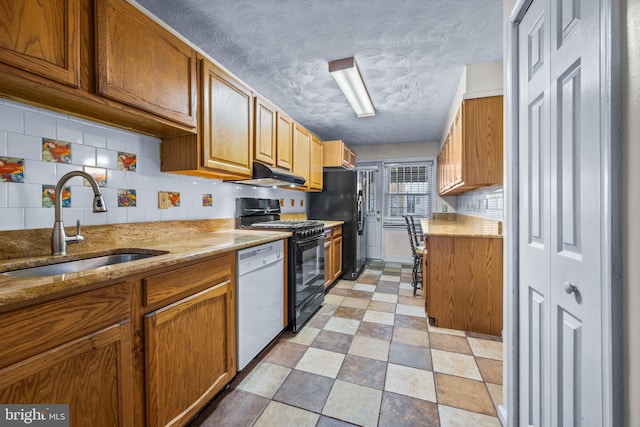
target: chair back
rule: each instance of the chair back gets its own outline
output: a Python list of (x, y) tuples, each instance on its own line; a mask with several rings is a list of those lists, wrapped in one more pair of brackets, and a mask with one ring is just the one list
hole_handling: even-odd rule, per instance
[(409, 215), (405, 215), (402, 217), (404, 217), (410, 242), (411, 249), (413, 254), (415, 255), (417, 246), (418, 246), (417, 241), (417, 237), (415, 234), (415, 229), (412, 217)]
[(419, 223), (416, 227), (416, 224), (415, 219), (413, 215), (406, 215), (409, 219), (410, 226), (412, 235), (414, 239), (414, 245), (417, 247), (421, 245), (422, 243), (422, 228)]

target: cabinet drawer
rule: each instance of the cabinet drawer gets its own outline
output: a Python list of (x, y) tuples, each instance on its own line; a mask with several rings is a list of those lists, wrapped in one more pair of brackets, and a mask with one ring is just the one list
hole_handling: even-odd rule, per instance
[(144, 306), (151, 306), (158, 303), (168, 303), (193, 293), (206, 287), (213, 282), (220, 282), (226, 278), (230, 278), (235, 270), (235, 253), (231, 252), (206, 261), (152, 276), (143, 279), (144, 301)]
[(5, 313), (0, 316), (0, 367), (4, 367), (37, 354), (74, 339), (119, 322), (130, 316), (129, 286), (126, 282), (117, 285), (95, 290), (90, 292)]
[(333, 237), (334, 239), (337, 237), (342, 236), (342, 226), (340, 225), (333, 227)]

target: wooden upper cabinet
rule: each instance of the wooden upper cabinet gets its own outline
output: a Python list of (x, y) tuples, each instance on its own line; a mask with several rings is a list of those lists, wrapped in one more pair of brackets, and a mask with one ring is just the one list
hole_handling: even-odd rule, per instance
[(272, 166), (276, 164), (277, 149), (276, 130), (276, 109), (271, 103), (260, 97), (255, 97), (255, 128), (254, 151), (255, 160), (265, 163)]
[(502, 184), (503, 174), (503, 96), (498, 96), (463, 100), (439, 155), (438, 178), (438, 187), (440, 195), (450, 195), (459, 194), (482, 187)]
[(196, 59), (196, 51), (190, 47), (136, 8), (123, 0), (96, 0), (97, 90), (99, 94), (185, 125), (195, 127), (197, 110)]
[(341, 140), (323, 141), (323, 165), (326, 167), (342, 167), (346, 169), (355, 169), (355, 153)]
[(314, 136), (312, 136), (310, 145), (309, 174), (309, 182), (311, 190), (317, 190), (321, 191), (323, 187), (323, 142)]
[(293, 120), (281, 111), (277, 111), (276, 115), (277, 119), (276, 146), (277, 155), (276, 166), (289, 170), (292, 170), (293, 158), (293, 134), (294, 124)]
[(74, 87), (79, 87), (80, 61), (80, 0), (56, 0), (40, 1), (18, 0), (0, 0), (0, 61), (48, 79)]
[(250, 177), (252, 173), (253, 145), (253, 94), (251, 90), (232, 76), (208, 60), (202, 59), (202, 94), (201, 98), (202, 116), (202, 128), (204, 167), (239, 177)]
[(311, 135), (306, 129), (297, 123), (294, 123), (293, 159), (293, 168), (292, 172), (296, 175), (303, 177), (307, 182), (300, 187), (308, 189), (310, 185), (310, 167), (309, 163), (310, 155)]

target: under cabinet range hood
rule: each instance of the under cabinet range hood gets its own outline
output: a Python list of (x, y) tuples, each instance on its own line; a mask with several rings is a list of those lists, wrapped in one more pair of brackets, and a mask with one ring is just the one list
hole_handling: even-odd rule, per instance
[(249, 185), (269, 187), (278, 186), (297, 186), (302, 185), (306, 182), (305, 178), (293, 174), (289, 171), (279, 168), (266, 165), (258, 162), (253, 162), (253, 174), (251, 179), (233, 181), (237, 183)]

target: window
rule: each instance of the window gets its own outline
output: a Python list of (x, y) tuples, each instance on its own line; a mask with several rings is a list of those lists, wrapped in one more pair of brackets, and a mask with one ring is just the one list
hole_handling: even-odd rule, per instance
[(384, 171), (384, 226), (405, 226), (403, 215), (409, 214), (424, 217), (431, 217), (432, 211), (432, 177), (433, 161), (426, 161), (422, 162), (385, 164)]

